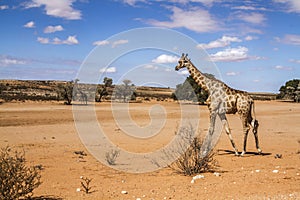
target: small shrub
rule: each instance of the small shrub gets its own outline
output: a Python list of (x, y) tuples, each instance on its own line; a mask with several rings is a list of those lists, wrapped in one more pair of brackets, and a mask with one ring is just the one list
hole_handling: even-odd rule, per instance
[(74, 154), (81, 156), (88, 156), (86, 155), (88, 154), (83, 151), (74, 151)]
[(79, 177), (82, 179), (81, 184), (82, 187), (84, 192), (87, 194), (91, 193), (92, 191), (91, 192), (92, 186), (91, 188), (90, 184), (92, 180), (92, 179), (85, 177)]
[(30, 168), (25, 165), (26, 160), (25, 159), (24, 152), (20, 152), (16, 151), (13, 153), (9, 147), (0, 149), (0, 154), (0, 199), (6, 200), (7, 199), (11, 199), (28, 198), (33, 195), (33, 190), (38, 187), (41, 183), (40, 178), (41, 178), (40, 174), (40, 170), (36, 167), (31, 166)]
[(106, 160), (109, 165), (115, 165), (115, 162), (120, 153), (120, 151), (118, 150), (114, 150), (114, 149), (110, 151), (105, 153)]
[(215, 167), (215, 162), (213, 158), (214, 154), (213, 152), (208, 153), (208, 154), (203, 157), (201, 157), (201, 151), (202, 141), (197, 138), (193, 138), (193, 140), (191, 146), (187, 149), (185, 153), (181, 155), (181, 157), (174, 162), (172, 166), (178, 173), (182, 173), (185, 175), (192, 175), (201, 173), (206, 172), (212, 172)]
[[(213, 172), (216, 167), (216, 162), (213, 157), (214, 157), (214, 153), (212, 151), (204, 156), (202, 154), (201, 156), (202, 152), (201, 146), (202, 148), (203, 141), (198, 138), (199, 137), (194, 137), (194, 133), (195, 131), (192, 126), (188, 126), (190, 127), (185, 127), (179, 130), (179, 134), (182, 138), (181, 142), (177, 144), (178, 153), (179, 152), (183, 152), (176, 161), (172, 163), (169, 167), (176, 171), (176, 172), (181, 173), (185, 175), (192, 175), (207, 172)], [(185, 149), (186, 145), (190, 145), (189, 146), (186, 151)], [(170, 156), (172, 155), (168, 155), (166, 156)]]

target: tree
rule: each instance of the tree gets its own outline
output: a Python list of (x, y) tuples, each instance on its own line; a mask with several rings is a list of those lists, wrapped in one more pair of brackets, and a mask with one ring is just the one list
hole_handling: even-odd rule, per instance
[(6, 90), (6, 86), (4, 84), (0, 83), (0, 94), (1, 96), (2, 92)]
[(73, 89), (74, 87), (78, 82), (80, 80), (76, 79), (75, 81), (71, 80), (73, 81), (66, 82), (65, 84), (60, 84), (59, 83), (57, 92), (58, 96), (58, 99), (62, 99), (65, 100), (65, 104), (67, 105), (71, 105), (72, 103), (73, 93)]
[(97, 92), (99, 96), (100, 97), (96, 98), (97, 103), (98, 102), (101, 102), (103, 97), (108, 95), (108, 88), (112, 87), (113, 82), (114, 81), (110, 78), (105, 77), (103, 81), (104, 85), (99, 85), (97, 89)]
[(298, 79), (294, 79), (286, 82), (285, 85), (281, 86), (279, 90), (280, 92), (280, 93), (277, 97), (277, 98), (282, 99), (290, 99), (298, 102), (300, 98), (299, 99), (300, 93), (300, 80)]
[(135, 100), (136, 98), (136, 94), (135, 89), (136, 91), (134, 84), (130, 84), (132, 83), (131, 80), (126, 79), (124, 80), (122, 85), (117, 85), (115, 88), (115, 97), (123, 100), (123, 102), (128, 102), (130, 100)]
[[(186, 78), (186, 79), (183, 84), (178, 84), (175, 91), (172, 95), (173, 99), (178, 100), (187, 100), (202, 103), (200, 104), (204, 104), (204, 103), (208, 97), (208, 93), (205, 91), (201, 89), (201, 88), (195, 81), (191, 76), (190, 76)], [(210, 74), (204, 74), (207, 76), (211, 78), (214, 78), (214, 76)]]

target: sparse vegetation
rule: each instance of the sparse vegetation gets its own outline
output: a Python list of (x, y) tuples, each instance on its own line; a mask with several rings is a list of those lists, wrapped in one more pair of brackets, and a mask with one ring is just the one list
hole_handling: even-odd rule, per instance
[(1, 89), (0, 95), (0, 99), (2, 99), (6, 102), (13, 101), (13, 100), (22, 101), (28, 100), (35, 101), (56, 100), (57, 100), (57, 95), (56, 88), (57, 86), (54, 81), (32, 81), (10, 80), (0, 80), (0, 85)]
[(116, 99), (120, 99), (124, 102), (127, 102), (131, 100), (135, 100), (137, 95), (136, 94), (136, 87), (132, 84), (131, 80), (126, 79), (124, 80), (122, 85), (117, 85), (115, 88), (114, 94)]
[(198, 138), (193, 138), (192, 144), (191, 145), (185, 153), (177, 160), (175, 162), (173, 165), (173, 169), (177, 170), (176, 171), (185, 175), (192, 175), (205, 172), (211, 172), (214, 170), (215, 166), (215, 162), (213, 158), (214, 154), (213, 152), (210, 153), (203, 157), (200, 156), (200, 151), (202, 143)]
[(81, 180), (81, 185), (83, 189), (82, 191), (83, 191), (87, 194), (91, 193), (92, 187), (90, 184), (92, 180), (92, 179), (85, 177), (80, 177), (82, 181)]
[(97, 93), (98, 97), (95, 98), (96, 102), (101, 102), (103, 97), (107, 96), (109, 93), (109, 88), (111, 88), (113, 83), (113, 80), (110, 78), (105, 77), (103, 81), (104, 84), (102, 85), (98, 85), (97, 89)]
[(115, 165), (116, 160), (120, 153), (120, 151), (118, 150), (113, 149), (108, 152), (106, 152), (105, 157), (106, 160), (109, 165)]
[[(103, 81), (104, 84), (95, 85), (91, 84), (82, 84), (78, 83), (77, 85), (73, 81), (45, 81), (25, 80), (27, 81), (19, 80), (0, 80), (0, 101), (6, 102), (13, 101), (27, 101), (25, 100), (34, 101), (65, 101), (67, 105), (70, 100), (75, 99), (85, 104), (89, 101), (93, 101), (94, 97), (96, 102), (103, 101), (103, 99), (107, 100), (111, 100), (113, 93), (119, 86), (112, 85), (112, 79), (106, 77)], [(169, 88), (165, 88), (142, 86), (135, 86), (132, 84), (128, 85), (134, 89), (132, 95), (127, 97), (125, 101), (134, 100), (139, 98), (148, 100), (165, 99), (172, 99), (171, 95), (173, 91)], [(79, 91), (71, 89), (67, 90), (63, 89), (73, 85), (69, 84), (73, 82), (74, 86), (78, 87)], [(123, 101), (124, 98), (115, 92), (113, 97)], [(95, 89), (96, 87), (96, 92), (94, 96), (92, 95)], [(69, 95), (64, 95), (67, 93)]]
[(74, 151), (74, 154), (81, 156), (87, 156), (87, 154), (83, 151)]
[[(169, 166), (171, 168), (177, 172), (186, 175), (190, 176), (193, 175), (200, 173), (209, 172), (213, 172), (216, 167), (216, 162), (213, 157), (214, 157), (214, 153), (212, 152), (209, 153), (203, 157), (202, 158), (201, 153), (202, 141), (197, 137), (193, 137), (195, 129), (191, 126), (190, 125), (189, 127), (185, 127), (181, 128), (177, 134), (179, 134), (182, 138), (181, 142), (180, 143), (179, 142), (177, 147), (179, 152), (184, 152), (176, 161)], [(188, 150), (184, 150), (186, 145), (191, 145), (186, 149)], [(170, 154), (171, 153), (167, 153), (168, 155), (166, 156), (173, 156), (168, 154)]]
[(23, 198), (30, 198), (33, 194), (33, 190), (37, 188), (41, 184), (40, 177), (41, 179), (39, 167), (33, 167), (35, 166), (28, 167), (24, 164), (26, 163), (25, 157), (23, 152), (17, 152), (19, 151), (12, 152), (11, 148), (7, 147), (1, 149), (0, 152), (0, 199), (7, 200)]
[(283, 99), (292, 100), (296, 102), (300, 102), (300, 79), (294, 79), (286, 82), (284, 86), (281, 86), (279, 90), (280, 92), (280, 94), (276, 97), (279, 99)]
[(62, 99), (65, 100), (65, 104), (67, 105), (71, 105), (72, 104), (73, 92), (74, 85), (78, 83), (76, 82), (79, 80), (74, 80), (76, 81), (70, 81), (65, 84), (59, 84), (57, 89), (58, 99)]
[[(186, 78), (186, 79), (183, 84), (178, 84), (175, 91), (172, 95), (172, 98), (175, 100), (186, 100), (191, 101), (198, 102), (203, 105), (208, 97), (208, 93), (205, 91), (201, 89), (201, 88), (195, 81), (191, 76), (190, 76)], [(214, 77), (213, 75), (207, 74), (206, 75), (210, 77)]]

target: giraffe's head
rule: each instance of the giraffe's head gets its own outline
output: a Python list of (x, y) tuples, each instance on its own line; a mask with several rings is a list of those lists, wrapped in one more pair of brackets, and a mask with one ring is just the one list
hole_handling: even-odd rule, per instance
[(176, 72), (177, 71), (182, 68), (186, 67), (186, 66), (190, 61), (191, 60), (187, 57), (188, 55), (189, 54), (184, 54), (184, 52), (178, 62), (178, 64), (175, 68)]

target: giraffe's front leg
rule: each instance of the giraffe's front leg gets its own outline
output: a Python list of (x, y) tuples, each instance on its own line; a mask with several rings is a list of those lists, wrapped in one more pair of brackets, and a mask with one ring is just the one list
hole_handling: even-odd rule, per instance
[(216, 109), (211, 109), (211, 106), (210, 108), (210, 125), (208, 131), (208, 133), (205, 138), (203, 142), (202, 149), (202, 156), (204, 157), (210, 152), (212, 148), (211, 144), (214, 131), (215, 131), (215, 123), (217, 114), (215, 110)]
[(234, 148), (235, 154), (236, 156), (240, 156), (239, 155), (238, 149), (237, 149), (232, 137), (228, 122), (225, 114), (220, 114), (220, 117), (223, 124), (224, 129), (225, 127), (226, 134), (227, 134), (229, 138), (233, 148)]

